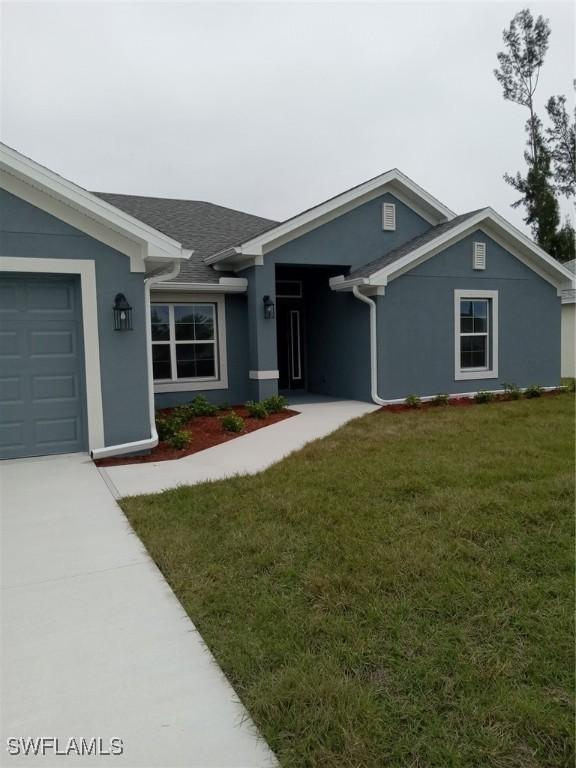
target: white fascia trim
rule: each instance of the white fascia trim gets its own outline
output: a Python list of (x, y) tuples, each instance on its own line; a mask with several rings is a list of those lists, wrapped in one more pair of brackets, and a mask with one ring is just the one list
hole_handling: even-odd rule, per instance
[[(424, 245), (371, 275), (367, 280), (370, 285), (387, 285), (389, 281), (398, 277), (449, 246), (460, 240), (473, 230), (488, 225), (486, 233), (535, 272), (559, 289), (576, 286), (576, 282), (573, 274), (539, 247), (491, 208), (486, 208)], [(504, 242), (498, 233), (503, 233), (512, 239), (512, 243)], [(524, 252), (513, 245), (524, 247)], [(347, 287), (345, 280), (340, 289)], [(491, 225), (498, 230), (493, 233)], [(349, 285), (354, 283), (350, 280)]]
[(7, 146), (0, 143), (0, 171), (13, 176), (35, 187), (116, 231), (145, 245), (146, 249), (145, 258), (164, 259), (188, 259), (192, 251), (183, 248), (179, 242), (140, 221), (82, 188)]
[(279, 370), (249, 370), (249, 379), (254, 380), (274, 380), (279, 379)]
[[(469, 289), (454, 289), (454, 380), (477, 380), (498, 378), (498, 340), (499, 336), (498, 321), (498, 290)], [(460, 351), (460, 339), (461, 333), (459, 329), (460, 325), (460, 302), (462, 298), (477, 299), (489, 299), (492, 303), (492, 315), (488, 333), (488, 341), (492, 359), (490, 368), (485, 370), (467, 370), (461, 368)]]
[[(186, 302), (213, 303), (217, 304), (217, 317), (218, 321), (217, 336), (218, 358), (218, 378), (201, 379), (154, 382), (154, 393), (181, 392), (189, 392), (228, 389), (228, 382), (225, 297), (220, 293), (185, 294), (181, 300), (170, 291), (167, 296), (165, 292), (166, 285), (162, 283), (157, 285), (151, 302), (158, 303), (177, 303), (181, 301)], [(149, 344), (151, 360), (152, 348), (151, 337)], [(151, 379), (153, 382), (153, 375), (151, 371)]]
[(576, 296), (562, 296), (561, 300), (561, 304), (563, 305), (567, 305), (576, 303)]
[[(422, 201), (429, 209), (428, 218), (432, 213), (436, 214), (434, 223), (444, 220), (449, 220), (455, 217), (455, 213), (445, 206), (397, 169), (393, 169), (308, 210), (248, 241), (235, 248), (236, 253), (246, 256), (262, 256), (271, 245), (278, 247), (277, 241), (286, 242), (302, 234), (302, 230), (309, 231), (334, 218), (345, 210), (349, 210), (386, 192), (386, 187), (392, 187), (388, 191), (413, 208), (416, 202), (410, 199), (410, 194)], [(228, 258), (222, 252), (206, 257), (205, 262), (209, 264)], [(423, 215), (423, 209), (418, 212)]]
[(104, 433), (99, 344), (95, 265), (93, 260), (0, 257), (0, 271), (15, 272), (59, 274), (77, 274), (80, 278), (82, 305), (82, 318), (84, 347), (85, 385), (87, 405), (88, 441), (90, 451), (104, 447)]
[(201, 293), (205, 292), (233, 294), (247, 292), (248, 280), (244, 278), (220, 278), (218, 283), (166, 282), (162, 281), (157, 283), (156, 289), (164, 291), (189, 292)]

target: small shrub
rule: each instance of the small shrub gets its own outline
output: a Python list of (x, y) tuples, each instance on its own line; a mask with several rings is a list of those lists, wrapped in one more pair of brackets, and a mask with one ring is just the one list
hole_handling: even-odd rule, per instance
[(263, 419), (268, 416), (268, 411), (263, 401), (262, 402), (249, 401), (245, 404), (250, 416), (254, 418)]
[(448, 406), (450, 398), (447, 393), (439, 393), (432, 399), (431, 404), (437, 406)]
[(214, 416), (219, 410), (217, 406), (209, 402), (204, 395), (198, 395), (189, 403), (188, 407), (191, 411), (192, 415), (197, 417), (206, 416)]
[(481, 390), (475, 394), (474, 398), (477, 403), (481, 404), (488, 403), (494, 400), (494, 393), (489, 391), (483, 391)]
[(421, 405), (421, 399), (418, 395), (414, 394), (409, 394), (405, 400), (405, 404), (411, 408), (419, 408)]
[(513, 383), (503, 383), (504, 391), (504, 395), (505, 399), (510, 400), (516, 400), (520, 399), (521, 395), (521, 391), (517, 385)]
[(167, 442), (172, 448), (179, 449), (185, 449), (190, 443), (191, 438), (189, 434), (183, 430), (179, 429), (175, 431), (168, 437)]
[(180, 426), (182, 426), (191, 420), (195, 415), (192, 408), (190, 404), (185, 404), (176, 407), (172, 412), (171, 417), (174, 420), (179, 422)]
[(222, 418), (222, 426), (225, 431), (234, 432), (241, 432), (244, 427), (244, 419), (233, 411)]
[(287, 407), (288, 403), (287, 399), (283, 396), (279, 395), (274, 395), (262, 401), (262, 405), (267, 409), (268, 413), (279, 413)]
[(528, 399), (541, 397), (543, 390), (541, 386), (537, 385), (531, 385), (525, 389), (524, 396)]
[(157, 414), (155, 419), (157, 432), (160, 440), (165, 441), (169, 440), (172, 435), (181, 429), (182, 425), (181, 417), (172, 415), (168, 416), (160, 414)]

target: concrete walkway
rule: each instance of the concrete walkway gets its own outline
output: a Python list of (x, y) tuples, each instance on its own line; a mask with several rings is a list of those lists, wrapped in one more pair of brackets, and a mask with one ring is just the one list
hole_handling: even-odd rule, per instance
[[(97, 469), (86, 455), (73, 455), (0, 462), (0, 500), (2, 516), (2, 615), (1, 766), (63, 766), (96, 765), (159, 768), (252, 768), (277, 765), (273, 755), (260, 739), (229, 684), (202, 643), (201, 638), (118, 508)], [(70, 738), (100, 739), (107, 749), (112, 737), (123, 740), (122, 756), (55, 757), (53, 748), (44, 756), (9, 756), (7, 738), (58, 737), (60, 751), (67, 749)]]
[(252, 474), (260, 472), (311, 441), (331, 433), (350, 420), (376, 410), (380, 407), (364, 402), (344, 400), (311, 395), (291, 398), (289, 408), (299, 411), (299, 415), (198, 453), (180, 459), (153, 463), (122, 465), (100, 469), (116, 497), (159, 492), (185, 484), (194, 484), (206, 481), (223, 479), (238, 474)]

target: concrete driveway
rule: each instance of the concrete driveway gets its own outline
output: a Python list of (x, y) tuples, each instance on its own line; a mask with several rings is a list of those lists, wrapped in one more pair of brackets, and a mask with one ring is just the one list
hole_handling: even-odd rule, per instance
[[(74, 455), (0, 462), (0, 494), (2, 529), (2, 613), (1, 766), (88, 765), (207, 768), (247, 768), (277, 765), (268, 747), (259, 739), (249, 718), (156, 566), (147, 555), (88, 456)], [(98, 751), (118, 751), (114, 738), (122, 741), (123, 754), (84, 757), (56, 755), (50, 741), (43, 742), (45, 757), (10, 756), (6, 740), (12, 738), (12, 750), (23, 747), (17, 738), (56, 738), (59, 751), (69, 750), (73, 740), (95, 739)]]

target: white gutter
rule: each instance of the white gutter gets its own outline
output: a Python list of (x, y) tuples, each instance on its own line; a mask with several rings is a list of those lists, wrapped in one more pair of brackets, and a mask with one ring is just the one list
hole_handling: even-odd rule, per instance
[(156, 446), (159, 441), (155, 423), (155, 407), (152, 357), (152, 347), (150, 317), (150, 291), (153, 284), (176, 277), (180, 270), (180, 261), (176, 261), (169, 273), (161, 270), (156, 270), (144, 279), (145, 295), (145, 321), (147, 357), (148, 390), (150, 429), (151, 436), (147, 439), (91, 450), (90, 454), (92, 459), (101, 459), (131, 453), (135, 453), (150, 450)]
[(226, 293), (243, 293), (247, 291), (248, 281), (244, 278), (220, 278), (217, 283), (208, 283), (168, 282), (164, 285), (165, 276), (157, 287), (163, 291), (195, 292)]
[(377, 347), (377, 328), (376, 305), (375, 301), (371, 298), (361, 293), (357, 285), (354, 285), (352, 289), (353, 295), (361, 301), (369, 305), (370, 311), (370, 350), (371, 372), (371, 396), (374, 403), (380, 405), (385, 405), (389, 402), (379, 397), (378, 392), (378, 370)]

